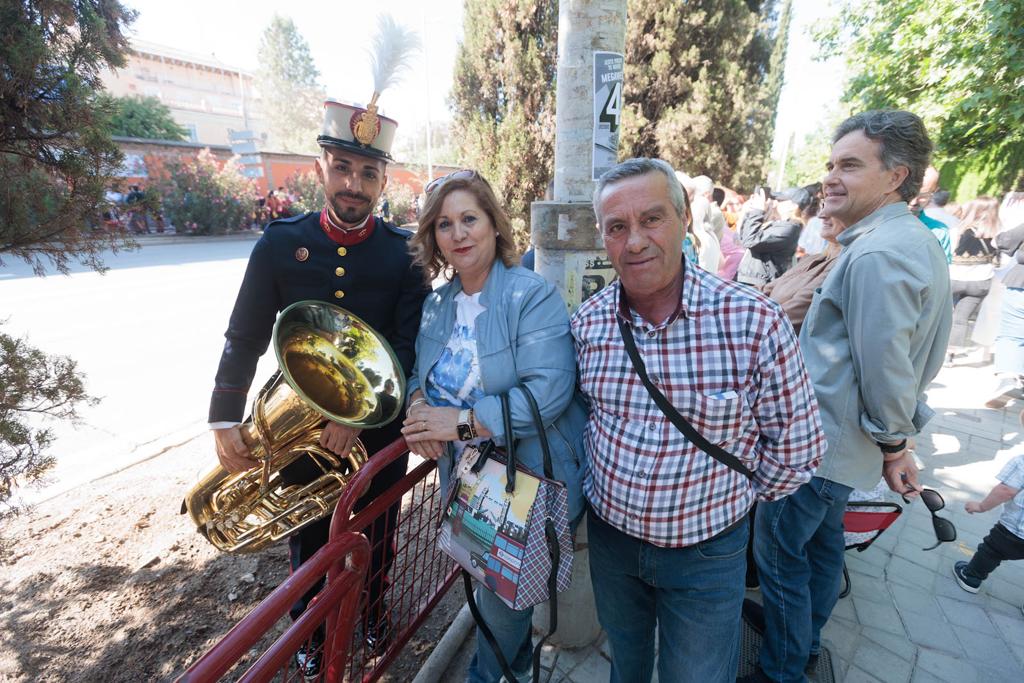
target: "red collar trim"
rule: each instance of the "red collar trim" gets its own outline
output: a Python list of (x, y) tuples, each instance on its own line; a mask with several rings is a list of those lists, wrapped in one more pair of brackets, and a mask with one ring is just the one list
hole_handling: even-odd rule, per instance
[(344, 228), (335, 223), (330, 216), (326, 206), (320, 213), (320, 226), (326, 235), (337, 244), (344, 246), (351, 246), (361, 243), (371, 236), (375, 228), (375, 219), (371, 212), (362, 226), (351, 228)]

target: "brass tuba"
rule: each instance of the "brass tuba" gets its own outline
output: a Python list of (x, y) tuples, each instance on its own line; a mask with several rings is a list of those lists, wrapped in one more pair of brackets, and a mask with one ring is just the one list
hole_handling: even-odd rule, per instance
[[(254, 552), (332, 513), (344, 487), (367, 459), (366, 451), (359, 441), (347, 456), (341, 458), (318, 444), (324, 419), (359, 428), (374, 428), (391, 422), (399, 413), (404, 398), (405, 382), (401, 367), (387, 342), (361, 319), (339, 307), (317, 301), (302, 301), (285, 308), (274, 325), (272, 343), (280, 367), (256, 396), (250, 418), (242, 424), (241, 433), (252, 454), (262, 465), (235, 475), (217, 466), (192, 487), (183, 501), (182, 512), (188, 512), (200, 533), (219, 549), (228, 552)], [(281, 469), (307, 454), (322, 471), (316, 479), (305, 485), (289, 485), (281, 479)]]

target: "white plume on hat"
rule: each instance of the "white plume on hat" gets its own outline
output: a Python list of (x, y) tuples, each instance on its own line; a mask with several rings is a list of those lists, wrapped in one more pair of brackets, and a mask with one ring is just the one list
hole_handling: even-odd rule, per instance
[(412, 54), (421, 48), (420, 40), (415, 32), (402, 26), (389, 14), (378, 15), (378, 30), (374, 40), (374, 49), (370, 51), (370, 59), (374, 80), (374, 91), (380, 93), (400, 80), (402, 72), (411, 68)]

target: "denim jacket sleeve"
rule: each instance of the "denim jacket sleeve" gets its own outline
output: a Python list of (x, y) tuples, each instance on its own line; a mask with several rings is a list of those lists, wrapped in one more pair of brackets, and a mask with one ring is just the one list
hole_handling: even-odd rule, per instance
[[(552, 424), (567, 408), (573, 396), (576, 380), (575, 353), (565, 305), (556, 289), (548, 283), (530, 279), (525, 290), (508, 292), (505, 296), (509, 302), (507, 314), (518, 319), (509, 321), (507, 329), (515, 331), (514, 338), (510, 340), (518, 383), (528, 387), (536, 400), (545, 426)], [(505, 436), (499, 394), (508, 390), (495, 387), (487, 390), (496, 392), (480, 399), (474, 406), (475, 418), (489, 429), (497, 443), (505, 444)], [(511, 391), (509, 395), (513, 429), (517, 438), (533, 436), (537, 433), (529, 407), (521, 392)]]
[(419, 378), (419, 337), (417, 337), (416, 344), (416, 353), (412, 370), (410, 375), (407, 379), (405, 401), (408, 406), (412, 396), (416, 391), (421, 389)]
[[(407, 379), (405, 401), (408, 406), (413, 394), (418, 390), (422, 389), (419, 378), (420, 353), (422, 344), (422, 330), (423, 322), (421, 318), (420, 329), (420, 333), (417, 334), (414, 344), (415, 351), (413, 365), (410, 374)], [(429, 298), (424, 303), (424, 309), (428, 304)]]

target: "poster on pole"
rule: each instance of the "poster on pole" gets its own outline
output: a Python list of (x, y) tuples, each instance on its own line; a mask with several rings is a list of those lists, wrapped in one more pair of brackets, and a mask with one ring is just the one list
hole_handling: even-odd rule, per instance
[(617, 277), (616, 271), (607, 257), (604, 251), (570, 252), (565, 258), (565, 271), (566, 275), (564, 296), (566, 300), (570, 315), (586, 300), (597, 293)]
[(616, 164), (621, 120), (624, 58), (621, 53), (594, 51), (594, 99), (592, 174), (592, 179), (596, 180), (605, 172)]

